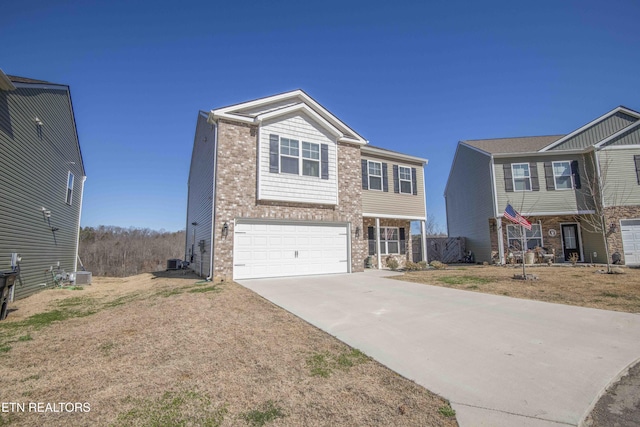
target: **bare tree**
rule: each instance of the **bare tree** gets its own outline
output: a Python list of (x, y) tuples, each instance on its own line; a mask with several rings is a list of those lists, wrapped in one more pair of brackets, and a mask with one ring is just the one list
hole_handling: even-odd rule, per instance
[(591, 154), (585, 155), (582, 183), (582, 187), (585, 198), (585, 208), (595, 211), (592, 215), (577, 215), (573, 218), (588, 232), (600, 235), (603, 240), (607, 263), (607, 272), (611, 274), (611, 256), (608, 243), (608, 237), (613, 233), (607, 226), (607, 206), (613, 207), (622, 205), (628, 194), (624, 185), (614, 181), (609, 175), (609, 171), (612, 161), (605, 151), (595, 151)]
[(165, 269), (166, 260), (174, 258), (182, 258), (184, 249), (185, 234), (184, 230), (176, 232), (155, 231), (150, 229), (128, 228), (109, 226), (100, 226), (95, 228), (91, 227), (80, 228), (79, 256), (85, 267), (96, 275), (119, 276), (119, 277)]

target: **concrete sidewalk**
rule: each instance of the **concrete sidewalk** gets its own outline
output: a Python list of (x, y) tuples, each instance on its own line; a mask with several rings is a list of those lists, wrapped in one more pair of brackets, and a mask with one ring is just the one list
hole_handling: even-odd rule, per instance
[(538, 302), (391, 280), (381, 277), (391, 272), (368, 271), (354, 274), (253, 280), (239, 281), (242, 285), (372, 357), (405, 377), (450, 400), (461, 426), (546, 426), (579, 425), (611, 380), (640, 357), (640, 315)]

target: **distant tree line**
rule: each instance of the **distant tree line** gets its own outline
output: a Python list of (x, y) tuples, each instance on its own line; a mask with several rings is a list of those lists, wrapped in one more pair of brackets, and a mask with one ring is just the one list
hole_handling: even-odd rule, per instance
[(175, 258), (182, 259), (184, 255), (185, 239), (185, 231), (171, 232), (150, 230), (146, 228), (124, 228), (113, 226), (81, 227), (79, 245), (79, 256), (86, 270), (91, 271), (93, 275), (120, 277), (161, 270), (165, 270), (167, 260)]

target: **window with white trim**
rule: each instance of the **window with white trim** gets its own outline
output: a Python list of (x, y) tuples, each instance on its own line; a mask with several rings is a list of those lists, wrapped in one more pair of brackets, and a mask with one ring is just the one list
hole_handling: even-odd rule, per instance
[(571, 165), (570, 161), (556, 161), (552, 163), (555, 187), (556, 190), (571, 189), (573, 188)]
[(73, 204), (72, 203), (73, 189), (74, 179), (74, 175), (69, 170), (68, 175), (67, 185), (66, 196), (66, 203), (69, 205)]
[(531, 180), (529, 167), (529, 163), (511, 163), (513, 182), (514, 191), (531, 191)]
[(280, 138), (280, 172), (285, 173), (299, 175), (299, 141), (286, 138)]
[(368, 176), (369, 184), (368, 188), (374, 190), (382, 190), (382, 163), (380, 162), (368, 161)]
[[(513, 224), (515, 225), (507, 225), (507, 232), (508, 246), (511, 250), (520, 251), (522, 247), (522, 226)], [(523, 229), (526, 231), (526, 242), (527, 248), (532, 250), (536, 247), (542, 247), (543, 243), (541, 228), (541, 224), (532, 224), (532, 230)]]
[(320, 177), (320, 144), (306, 142), (302, 141), (302, 174), (307, 176)]
[(384, 255), (391, 254), (399, 254), (400, 252), (399, 227), (380, 227), (380, 253)]
[(411, 168), (407, 167), (399, 166), (398, 169), (399, 180), (400, 184), (399, 187), (400, 193), (409, 194), (413, 194), (412, 181), (412, 175)]

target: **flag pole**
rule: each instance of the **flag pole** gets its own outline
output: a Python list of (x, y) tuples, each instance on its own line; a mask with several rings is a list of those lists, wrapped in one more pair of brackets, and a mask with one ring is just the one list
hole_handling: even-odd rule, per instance
[(523, 275), (523, 279), (526, 279), (525, 258), (526, 250), (526, 231), (524, 225), (521, 224), (522, 240), (522, 255)]

